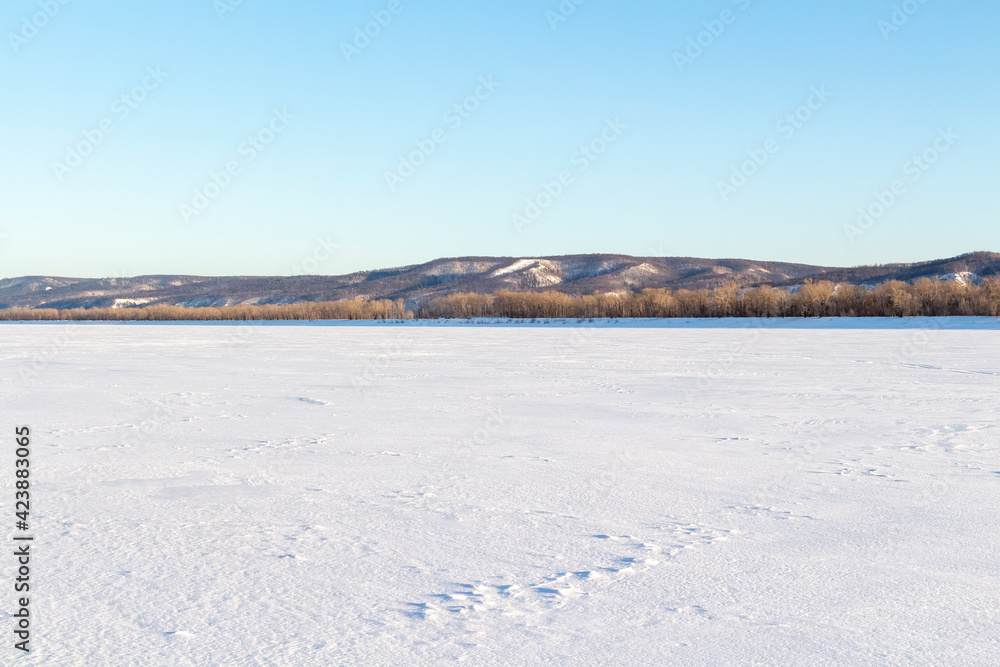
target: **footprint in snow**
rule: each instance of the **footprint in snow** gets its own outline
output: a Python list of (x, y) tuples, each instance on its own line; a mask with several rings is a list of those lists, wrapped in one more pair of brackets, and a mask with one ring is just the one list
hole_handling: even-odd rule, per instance
[(617, 581), (650, 572), (665, 560), (672, 559), (685, 550), (727, 539), (729, 531), (716, 531), (692, 524), (680, 523), (656, 527), (668, 529), (666, 546), (639, 540), (630, 535), (591, 534), (591, 539), (606, 541), (612, 549), (606, 560), (587, 569), (560, 571), (533, 581), (458, 583), (451, 592), (428, 595), (432, 602), (407, 602), (404, 614), (414, 619), (441, 623), (482, 621), (495, 615), (532, 617), (559, 609), (579, 599), (597, 595)]
[(330, 403), (325, 401), (310, 398), (306, 397), (297, 397), (295, 400), (309, 404), (314, 405), (330, 405)]

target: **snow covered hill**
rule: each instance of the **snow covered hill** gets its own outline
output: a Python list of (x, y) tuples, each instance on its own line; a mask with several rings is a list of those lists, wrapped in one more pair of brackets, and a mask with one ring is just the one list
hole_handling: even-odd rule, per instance
[(285, 277), (248, 276), (216, 277), (171, 275), (96, 279), (33, 277), (0, 280), (0, 308), (23, 307), (76, 308), (163, 304), (193, 306), (288, 303), (348, 299), (404, 299), (411, 308), (439, 296), (459, 292), (493, 293), (502, 289), (519, 291), (554, 289), (573, 295), (638, 290), (645, 288), (697, 289), (718, 287), (729, 281), (744, 285), (794, 286), (810, 279), (864, 284), (932, 277), (973, 282), (1000, 273), (1000, 253), (973, 253), (954, 258), (913, 264), (860, 267), (845, 269), (800, 264), (732, 259), (711, 259), (672, 257), (636, 257), (601, 254), (535, 258), (474, 257), (436, 260), (424, 264), (337, 276), (308, 275)]

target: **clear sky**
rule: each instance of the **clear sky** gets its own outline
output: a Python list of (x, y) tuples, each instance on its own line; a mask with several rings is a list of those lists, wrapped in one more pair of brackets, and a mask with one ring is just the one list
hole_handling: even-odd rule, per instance
[(691, 1), (529, 0), (471, 3), (430, 0), (361, 0), (349, 2), (238, 0), (6, 0), (0, 9), (0, 127), (0, 275), (116, 276), (158, 273), (235, 274), (343, 273), (466, 255), (534, 256), (597, 252), (765, 259), (839, 265), (932, 259), (974, 250), (1000, 251), (1000, 4), (992, 0)]

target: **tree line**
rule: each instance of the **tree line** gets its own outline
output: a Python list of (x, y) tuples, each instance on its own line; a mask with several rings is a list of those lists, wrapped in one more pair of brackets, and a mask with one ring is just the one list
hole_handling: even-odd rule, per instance
[(49, 308), (15, 308), (0, 310), (0, 320), (18, 320), (41, 321), (55, 320), (74, 321), (90, 320), (101, 321), (241, 321), (264, 320), (373, 320), (408, 319), (413, 317), (413, 313), (407, 310), (402, 299), (390, 300), (349, 300), (322, 302), (303, 302), (292, 304), (239, 305), (215, 307), (188, 307), (168, 305), (154, 305), (143, 307), (53, 309)]
[(986, 278), (979, 285), (925, 278), (914, 282), (890, 281), (872, 287), (822, 281), (808, 281), (795, 291), (767, 286), (743, 288), (732, 282), (714, 289), (689, 290), (645, 289), (637, 292), (571, 295), (555, 291), (531, 292), (499, 291), (493, 294), (456, 293), (434, 299), (412, 311), (407, 309), (403, 300), (349, 300), (278, 305), (241, 305), (218, 307), (191, 307), (156, 305), (143, 307), (54, 309), (48, 308), (16, 308), (0, 310), (0, 320), (211, 321), (248, 320), (363, 320), (469, 318), (480, 317), (518, 319), (561, 318), (581, 319), (602, 318), (823, 317), (1000, 316), (1000, 278)]
[(690, 290), (646, 289), (636, 292), (573, 296), (554, 291), (536, 292), (500, 291), (494, 294), (457, 293), (437, 298), (417, 310), (417, 318), (459, 318), (482, 317), (518, 318), (695, 318), (718, 317), (815, 317), (1000, 316), (1000, 279), (990, 278), (977, 285), (934, 279), (921, 279), (913, 283), (890, 281), (871, 287), (821, 281), (808, 281), (795, 291), (767, 286), (741, 288), (734, 282), (715, 289)]

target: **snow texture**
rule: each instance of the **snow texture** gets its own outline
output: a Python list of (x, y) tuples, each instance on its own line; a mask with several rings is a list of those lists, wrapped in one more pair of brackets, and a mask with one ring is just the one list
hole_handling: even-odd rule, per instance
[[(1000, 451), (1000, 355), (996, 320), (675, 321), (493, 326), (485, 324), (216, 325), (0, 324), (0, 383), (5, 423), (33, 427), (33, 652), (22, 657), (10, 646), (12, 618), (5, 618), (3, 665), (589, 665), (995, 665), (1000, 651)], [(13, 557), (1, 559), (4, 610), (12, 604)], [(3, 473), (0, 494), (13, 499), (12, 476)]]

